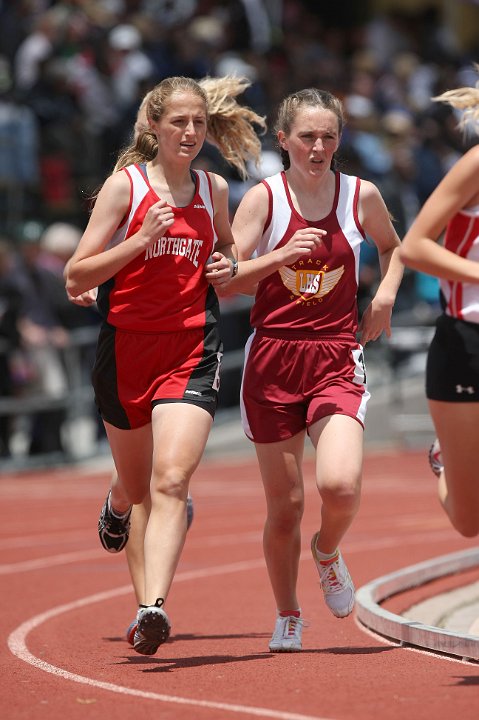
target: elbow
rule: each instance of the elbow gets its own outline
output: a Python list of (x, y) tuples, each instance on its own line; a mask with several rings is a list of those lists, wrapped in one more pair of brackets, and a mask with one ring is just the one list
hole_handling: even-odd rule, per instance
[(414, 267), (415, 256), (411, 253), (408, 245), (403, 243), (400, 248), (399, 253), (399, 258), (403, 265), (410, 267)]
[(65, 275), (65, 288), (68, 295), (72, 297), (76, 297), (86, 290), (82, 287), (79, 284), (71, 274), (69, 270)]
[(77, 297), (80, 293), (74, 283), (71, 282), (67, 279), (65, 283), (65, 289), (68, 296), (73, 297)]

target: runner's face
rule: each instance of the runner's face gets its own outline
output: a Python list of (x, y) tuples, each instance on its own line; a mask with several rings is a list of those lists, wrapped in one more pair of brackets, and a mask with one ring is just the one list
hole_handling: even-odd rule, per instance
[(282, 131), (278, 131), (278, 139), (281, 147), (289, 153), (291, 167), (312, 176), (321, 175), (330, 170), (333, 155), (339, 146), (340, 138), (338, 117), (330, 110), (305, 105), (298, 110), (288, 135)]
[(159, 121), (151, 124), (152, 128), (157, 135), (159, 146), (159, 153), (161, 157), (170, 160), (176, 159), (191, 162), (199, 153), (205, 140), (207, 129), (207, 117), (205, 103), (202, 98), (191, 92), (183, 91), (172, 94), (166, 104), (164, 112)]

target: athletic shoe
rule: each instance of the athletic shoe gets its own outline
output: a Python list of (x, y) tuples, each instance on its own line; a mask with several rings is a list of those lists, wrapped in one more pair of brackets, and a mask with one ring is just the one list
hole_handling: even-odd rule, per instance
[(130, 624), (127, 629), (126, 632), (126, 639), (129, 644), (133, 646), (134, 642), (134, 636), (137, 629), (138, 623), (137, 619), (135, 618)]
[(302, 629), (304, 622), (302, 619), (295, 616), (277, 616), (275, 628), (269, 646), (270, 652), (297, 652), (302, 650)]
[(124, 516), (120, 517), (114, 514), (111, 509), (110, 502), (110, 491), (107, 496), (101, 511), (98, 523), (98, 530), (101, 543), (108, 552), (115, 553), (120, 552), (125, 546), (128, 540), (129, 535), (131, 508)]
[(350, 574), (339, 550), (337, 552), (337, 557), (331, 562), (323, 563), (318, 556), (317, 551), (316, 544), (319, 533), (315, 533), (312, 539), (311, 544), (312, 555), (319, 573), (321, 586), (326, 604), (334, 615), (339, 618), (347, 617), (351, 612), (354, 606), (355, 598), (355, 589)]
[(443, 463), (441, 450), (438, 439), (436, 438), (430, 447), (428, 456), (430, 466), (434, 474), (439, 477), (444, 468)]
[(187, 530), (189, 529), (193, 521), (194, 515), (194, 508), (193, 501), (192, 497), (188, 494), (186, 507), (187, 517)]
[(167, 613), (161, 608), (164, 603), (163, 598), (158, 598), (154, 605), (147, 606), (141, 605), (138, 613), (137, 620), (138, 624), (134, 636), (133, 646), (135, 651), (140, 654), (147, 655), (153, 655), (157, 650), (159, 646), (168, 640), (171, 628)]

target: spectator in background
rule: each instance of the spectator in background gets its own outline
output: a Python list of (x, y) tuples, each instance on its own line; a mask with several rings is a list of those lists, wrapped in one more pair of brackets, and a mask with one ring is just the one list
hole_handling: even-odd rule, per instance
[[(56, 222), (46, 228), (40, 239), (39, 265), (49, 278), (48, 291), (50, 302), (58, 321), (68, 334), (68, 341), (61, 353), (67, 383), (74, 386), (72, 390), (90, 387), (91, 370), (94, 361), (97, 333), (101, 318), (94, 303), (82, 307), (69, 301), (65, 293), (65, 286), (63, 273), (67, 262), (74, 252), (83, 232), (76, 226), (70, 223)], [(79, 432), (84, 427), (92, 443), (104, 437), (104, 427), (94, 405), (93, 393), (79, 394), (75, 407), (69, 409), (68, 418), (75, 422), (71, 425)], [(75, 437), (68, 433), (67, 437), (72, 446), (72, 452), (81, 453), (80, 443), (75, 442)], [(71, 428), (69, 423), (63, 430), (62, 437)], [(79, 419), (84, 423), (78, 424)]]
[[(12, 277), (13, 261), (13, 252), (11, 244), (6, 238), (0, 237), (0, 398), (9, 398), (15, 394), (15, 360), (20, 338), (18, 324), (21, 307), (21, 295)], [(12, 418), (10, 414), (4, 416), (0, 416), (0, 457), (9, 457), (11, 453), (10, 442), (12, 427)]]
[(63, 407), (55, 406), (55, 402), (67, 394), (68, 382), (62, 356), (62, 352), (69, 342), (68, 332), (60, 317), (56, 289), (57, 280), (51, 270), (43, 266), (44, 258), (41, 246), (43, 228), (37, 223), (30, 222), (23, 225), (19, 239), (19, 255), (12, 276), (21, 295), (21, 309), (19, 323), (19, 329), (22, 347), (31, 365), (33, 376), (32, 381), (26, 389), (28, 393), (41, 395), (51, 402), (52, 407), (35, 413), (31, 418), (30, 441), (28, 451), (30, 455), (55, 452), (63, 453), (62, 426), (65, 419), (65, 411)]
[(33, 29), (29, 32), (16, 51), (14, 68), (15, 84), (25, 97), (39, 78), (41, 65), (54, 54), (57, 42), (60, 40), (62, 27), (66, 17), (67, 9), (61, 6), (54, 6), (36, 17), (33, 22)]
[(118, 108), (121, 113), (132, 106), (141, 95), (141, 89), (146, 81), (153, 85), (154, 77), (154, 68), (153, 64), (147, 55), (142, 49), (142, 37), (140, 31), (132, 24), (121, 24), (113, 28), (108, 35), (109, 55), (112, 88), (116, 98)]
[(38, 266), (43, 270), (50, 281), (48, 293), (51, 305), (60, 324), (69, 331), (77, 328), (99, 323), (98, 314), (94, 308), (83, 310), (69, 301), (65, 294), (64, 279), (63, 274), (66, 263), (75, 251), (82, 234), (81, 229), (71, 223), (57, 222), (47, 227), (40, 237), (40, 252), (38, 258)]
[(36, 115), (26, 104), (15, 97), (10, 63), (6, 57), (0, 55), (0, 230), (8, 231), (27, 213), (31, 213), (35, 208), (35, 200), (38, 192), (39, 170), (39, 148), (38, 121)]

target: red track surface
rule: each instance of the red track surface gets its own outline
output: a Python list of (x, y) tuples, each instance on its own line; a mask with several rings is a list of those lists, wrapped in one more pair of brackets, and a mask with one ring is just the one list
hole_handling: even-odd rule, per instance
[[(310, 466), (306, 465), (307, 507), (303, 525), (304, 556), (300, 570), (300, 600), (307, 621), (302, 654), (269, 654), (267, 646), (274, 622), (275, 610), (262, 557), (261, 536), (265, 504), (254, 459), (203, 462), (192, 484), (196, 514), (167, 606), (173, 625), (172, 639), (150, 658), (135, 654), (124, 640), (124, 631), (136, 612), (124, 556), (110, 556), (101, 549), (96, 533), (97, 516), (109, 482), (109, 472), (89, 473), (74, 469), (0, 477), (1, 524), (0, 567), (2, 582), (1, 616), (3, 678), (0, 702), (2, 720), (76, 720), (80, 718), (225, 720), (247, 718), (366, 720), (479, 718), (479, 666), (416, 650), (398, 647), (366, 632), (352, 617), (337, 621), (324, 606), (308, 544), (321, 508)], [(424, 453), (382, 453), (366, 457), (362, 507), (342, 549), (357, 587), (381, 575), (439, 555), (474, 546), (453, 531), (435, 499), (434, 482), (427, 467)]]

